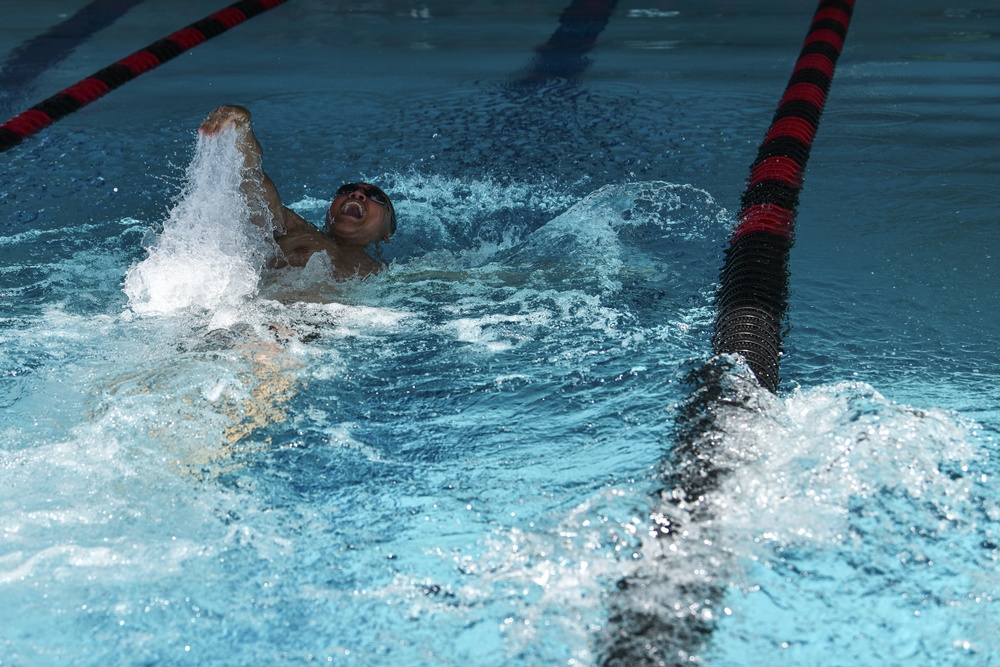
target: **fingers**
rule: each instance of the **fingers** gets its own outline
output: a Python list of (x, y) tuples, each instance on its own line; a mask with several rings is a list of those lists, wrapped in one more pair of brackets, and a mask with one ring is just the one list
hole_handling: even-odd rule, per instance
[(215, 136), (231, 128), (242, 129), (249, 127), (250, 123), (250, 112), (242, 107), (230, 105), (223, 105), (210, 112), (199, 128), (199, 133), (206, 136)]

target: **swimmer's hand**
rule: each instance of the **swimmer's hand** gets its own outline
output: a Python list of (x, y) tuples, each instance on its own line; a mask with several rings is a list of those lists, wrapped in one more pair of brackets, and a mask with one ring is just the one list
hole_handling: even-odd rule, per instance
[(286, 233), (285, 210), (275, 185), (263, 169), (263, 151), (252, 129), (250, 111), (243, 107), (234, 105), (222, 105), (210, 112), (199, 128), (199, 132), (202, 137), (211, 138), (218, 136), (230, 129), (236, 129), (236, 145), (243, 156), (242, 180), (241, 187), (252, 205), (251, 222), (274, 231), (279, 236)]
[(263, 175), (261, 169), (263, 151), (253, 132), (251, 124), (251, 115), (248, 109), (234, 105), (222, 105), (210, 112), (199, 128), (200, 135), (207, 138), (217, 137), (230, 129), (235, 129), (237, 133), (237, 146), (244, 156), (244, 167), (249, 173), (243, 175), (258, 183)]
[(250, 128), (251, 120), (250, 112), (244, 107), (232, 105), (222, 105), (210, 112), (199, 128), (199, 134), (208, 137), (216, 136), (231, 128), (235, 128), (241, 133)]

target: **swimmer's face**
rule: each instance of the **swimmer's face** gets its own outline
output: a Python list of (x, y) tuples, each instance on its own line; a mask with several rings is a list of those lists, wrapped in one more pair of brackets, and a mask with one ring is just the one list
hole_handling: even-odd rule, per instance
[(383, 191), (375, 186), (363, 182), (344, 184), (337, 191), (327, 213), (325, 231), (336, 238), (339, 242), (348, 245), (365, 245), (388, 239), (394, 231), (395, 223), (395, 216), (391, 201)]

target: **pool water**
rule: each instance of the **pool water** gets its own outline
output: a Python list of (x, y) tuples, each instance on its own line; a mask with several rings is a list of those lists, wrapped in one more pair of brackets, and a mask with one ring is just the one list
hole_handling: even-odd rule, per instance
[[(714, 291), (740, 194), (815, 9), (811, 2), (618, 2), (595, 44), (554, 75), (540, 71), (536, 49), (556, 33), (565, 3), (289, 1), (138, 78), (0, 156), (0, 665), (556, 665), (624, 664), (789, 665), (997, 664), (1000, 494), (995, 487), (1000, 426), (997, 209), (1000, 13), (988, 3), (859, 2), (807, 169), (791, 260), (791, 297), (779, 395), (751, 389), (738, 365), (725, 376), (747, 400), (712, 409), (715, 434), (701, 450), (723, 474), (674, 540), (654, 539), (696, 384), (690, 377), (710, 358)], [(400, 231), (382, 251), (391, 268), (368, 280), (331, 284), (320, 257), (303, 269), (267, 269), (267, 236), (251, 225), (237, 187), (233, 137), (200, 140), (195, 129), (222, 102), (250, 107), (271, 177), (292, 209), (318, 224), (337, 185), (362, 178), (382, 186), (395, 200)], [(100, 3), (56, 0), (7, 11), (0, 36), (5, 119), (216, 9), (192, 0), (121, 3), (107, 22), (40, 61), (24, 44)]]

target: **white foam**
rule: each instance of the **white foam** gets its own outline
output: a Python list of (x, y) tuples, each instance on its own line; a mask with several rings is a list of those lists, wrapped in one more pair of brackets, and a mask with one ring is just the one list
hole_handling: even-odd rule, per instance
[(228, 131), (215, 138), (200, 137), (194, 157), (187, 171), (187, 184), (145, 259), (128, 270), (125, 279), (125, 290), (132, 310), (139, 315), (171, 314), (186, 309), (203, 309), (213, 312), (233, 310), (256, 294), (260, 272), (275, 249), (270, 225), (258, 226), (251, 223), (251, 210), (246, 197), (240, 189), (242, 157), (236, 145), (236, 132)]
[(727, 531), (745, 533), (741, 539), (752, 545), (766, 535), (771, 540), (792, 544), (807, 540), (815, 545), (841, 542), (849, 531), (846, 520), (853, 499), (869, 499), (895, 489), (915, 500), (925, 495), (948, 517), (951, 505), (963, 503), (968, 495), (969, 480), (950, 476), (946, 468), (968, 466), (975, 456), (968, 438), (968, 426), (951, 413), (919, 410), (891, 402), (867, 384), (845, 383), (792, 394), (784, 401), (783, 410), (765, 420), (750, 417), (742, 427), (732, 429), (738, 445), (760, 453), (752, 463), (738, 468), (728, 481), (719, 499)]
[[(813, 632), (810, 623), (834, 623), (847, 613), (859, 624), (893, 628), (905, 622), (905, 614), (889, 619), (884, 608), (868, 603), (864, 590), (885, 590), (898, 597), (888, 607), (919, 599), (921, 583), (898, 577), (896, 569), (936, 563), (936, 573), (955, 592), (979, 586), (964, 564), (979, 551), (978, 512), (973, 486), (984, 477), (973, 471), (982, 464), (971, 425), (953, 412), (921, 410), (892, 402), (863, 383), (845, 383), (796, 392), (782, 400), (762, 390), (754, 405), (716, 408), (713, 430), (721, 435), (723, 447), (712, 455), (721, 472), (720, 485), (707, 493), (708, 516), (696, 521), (665, 503), (665, 511), (683, 518), (673, 539), (645, 539), (626, 594), (617, 598), (618, 605), (669, 619), (713, 622), (721, 614), (734, 633), (722, 632), (711, 649), (724, 658), (735, 659), (751, 645), (767, 648), (776, 628), (788, 636)], [(712, 589), (728, 584), (729, 594), (723, 599), (710, 599)], [(841, 580), (835, 603), (824, 581)], [(964, 621), (956, 615), (949, 632), (965, 631)], [(639, 532), (653, 535), (656, 527), (643, 522)], [(965, 604), (960, 592), (948, 605)], [(681, 641), (670, 650), (688, 650)]]

